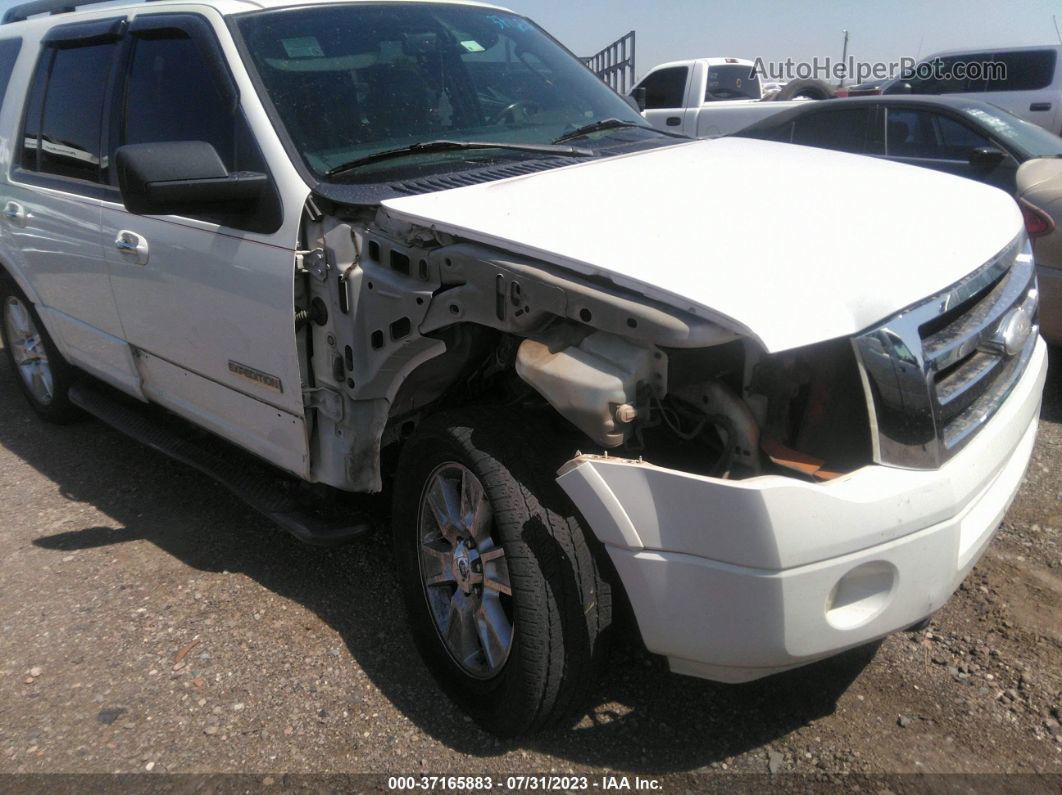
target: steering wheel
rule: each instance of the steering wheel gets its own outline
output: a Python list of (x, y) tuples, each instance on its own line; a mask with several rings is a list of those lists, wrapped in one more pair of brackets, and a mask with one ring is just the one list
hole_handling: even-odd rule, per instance
[(531, 106), (531, 101), (526, 99), (520, 99), (511, 103), (493, 116), (488, 123), (492, 125), (502, 123), (508, 115), (518, 109)]

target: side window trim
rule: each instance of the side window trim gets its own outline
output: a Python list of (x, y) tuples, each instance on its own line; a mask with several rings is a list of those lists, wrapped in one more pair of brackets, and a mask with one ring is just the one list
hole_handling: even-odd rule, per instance
[(73, 48), (115, 41), (119, 40), (124, 34), (127, 24), (127, 20), (124, 16), (96, 21), (71, 23), (54, 27), (47, 32), (41, 39), (42, 45), (57, 48)]

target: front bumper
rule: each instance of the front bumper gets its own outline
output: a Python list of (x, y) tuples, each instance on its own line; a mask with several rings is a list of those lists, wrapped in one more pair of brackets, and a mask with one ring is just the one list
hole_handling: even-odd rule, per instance
[(913, 625), (942, 607), (983, 553), (1020, 484), (1033, 447), (1046, 368), (1046, 345), (1040, 340), (1026, 370), (1004, 405), (965, 449), (936, 471), (915, 471), (872, 465), (830, 483), (817, 484), (774, 475), (739, 481), (712, 479), (623, 459), (582, 456), (565, 465), (558, 480), (610, 554), (633, 607), (642, 637), (649, 650), (667, 657), (673, 671), (726, 682), (748, 681), (811, 662)]

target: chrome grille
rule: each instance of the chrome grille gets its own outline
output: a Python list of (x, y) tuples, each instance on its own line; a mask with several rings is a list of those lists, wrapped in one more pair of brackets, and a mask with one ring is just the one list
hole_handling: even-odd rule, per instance
[(1037, 293), (1031, 249), (1023, 234), (991, 261), (960, 282), (856, 337), (853, 342), (859, 362), (871, 418), (874, 456), (878, 463), (917, 469), (937, 468), (960, 450), (995, 413), (1023, 373), (1037, 341)]

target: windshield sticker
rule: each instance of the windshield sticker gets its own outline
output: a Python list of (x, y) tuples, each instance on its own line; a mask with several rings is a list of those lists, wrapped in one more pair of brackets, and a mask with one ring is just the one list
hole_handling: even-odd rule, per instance
[(281, 42), (289, 58), (310, 58), (323, 57), (324, 53), (316, 37), (309, 36), (286, 39), (282, 39)]
[(485, 48), (476, 41), (472, 40), (465, 41), (462, 41), (461, 44), (468, 53), (476, 53), (485, 51)]

